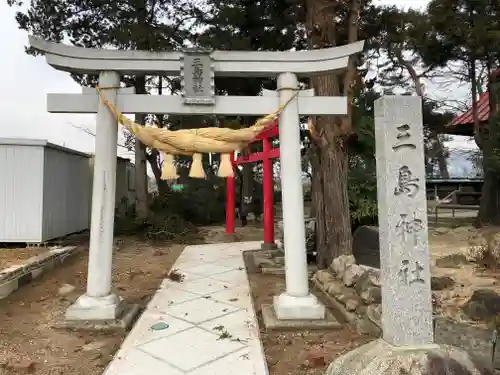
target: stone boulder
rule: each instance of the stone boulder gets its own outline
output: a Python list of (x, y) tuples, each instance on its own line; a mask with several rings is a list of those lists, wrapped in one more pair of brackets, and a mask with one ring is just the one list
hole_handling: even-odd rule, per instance
[(360, 298), (352, 288), (344, 287), (346, 286), (341, 286), (341, 288), (340, 292), (335, 295), (336, 300), (340, 302), (346, 307), (348, 311), (355, 311), (356, 309), (362, 302)]
[(434, 291), (439, 291), (453, 287), (455, 283), (454, 279), (448, 276), (431, 276), (431, 289)]
[(354, 256), (357, 264), (364, 265), (376, 268), (380, 268), (380, 257), (379, 234), (378, 227), (370, 226), (361, 226), (354, 231), (353, 236), (353, 242), (352, 247)]
[(454, 253), (456, 254), (451, 254), (438, 258), (435, 263), (436, 267), (443, 268), (451, 268), (458, 269), (465, 265), (469, 264), (465, 255), (460, 253)]
[(372, 322), (369, 318), (365, 316), (363, 317), (358, 317), (355, 322), (355, 328), (358, 333), (362, 335), (368, 335), (374, 337), (380, 337), (382, 333), (381, 328)]
[(500, 264), (500, 232), (497, 232), (492, 235), (492, 237), (489, 242), (489, 252), (494, 262), (498, 265)]
[(381, 304), (375, 304), (367, 306), (366, 313), (367, 318), (379, 327), (381, 327), (382, 308)]
[(480, 233), (475, 233), (468, 238), (468, 245), (466, 255), (467, 260), (470, 262), (475, 262), (479, 263), (483, 261), (487, 257), (488, 251), (488, 242), (486, 238)]
[(357, 293), (365, 304), (381, 303), (381, 287), (374, 284), (374, 282), (379, 276), (375, 270), (367, 270), (358, 280), (355, 285), (355, 289)]
[(332, 274), (327, 270), (318, 270), (314, 275), (313, 279), (315, 279), (321, 284), (326, 287), (331, 284), (335, 280)]
[(473, 292), (472, 296), (461, 307), (461, 309), (466, 316), (471, 319), (477, 321), (486, 321), (500, 314), (500, 296), (492, 290), (486, 289), (480, 289)]
[(337, 296), (342, 294), (345, 287), (342, 281), (338, 280), (334, 280), (334, 281), (330, 283), (326, 289), (327, 293), (331, 295), (332, 296), (337, 297)]
[(461, 349), (445, 345), (434, 345), (426, 349), (420, 348), (399, 350), (383, 340), (375, 340), (352, 351), (334, 360), (326, 370), (325, 375), (443, 375), (493, 375), (494, 371), (486, 366), (477, 359)]
[(345, 271), (347, 267), (356, 263), (354, 256), (350, 255), (342, 255), (334, 259), (330, 267), (336, 278), (343, 280)]
[(345, 286), (351, 287), (356, 284), (356, 283), (362, 275), (366, 272), (363, 268), (356, 264), (352, 264), (348, 266), (347, 266), (344, 273), (343, 278), (343, 279)]

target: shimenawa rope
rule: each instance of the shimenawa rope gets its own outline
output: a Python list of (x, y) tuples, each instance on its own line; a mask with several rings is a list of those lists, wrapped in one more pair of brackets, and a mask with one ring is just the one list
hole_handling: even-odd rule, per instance
[(230, 158), (230, 153), (243, 148), (253, 140), (258, 134), (271, 127), (283, 109), (298, 95), (299, 89), (295, 88), (287, 88), (296, 92), (283, 104), (270, 114), (258, 120), (250, 127), (236, 130), (225, 128), (212, 127), (193, 129), (185, 129), (173, 131), (167, 129), (142, 125), (134, 122), (125, 116), (113, 105), (108, 101), (103, 92), (106, 89), (118, 89), (118, 86), (97, 86), (96, 90), (101, 100), (113, 114), (119, 123), (132, 133), (142, 143), (163, 153), (162, 180), (178, 179), (174, 161), (173, 155), (184, 155), (193, 156), (189, 176), (195, 178), (206, 178), (202, 163), (201, 153), (207, 153), (216, 152), (221, 153), (221, 160), (218, 172), (218, 177), (234, 177), (233, 167)]

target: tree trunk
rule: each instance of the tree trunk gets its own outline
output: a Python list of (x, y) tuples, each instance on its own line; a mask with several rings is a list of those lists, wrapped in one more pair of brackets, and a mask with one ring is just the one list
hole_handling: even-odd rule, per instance
[(351, 254), (352, 244), (351, 221), (350, 215), (347, 183), (348, 179), (348, 154), (340, 138), (317, 149), (317, 156), (313, 176), (313, 196), (317, 233), (317, 260), (319, 268), (327, 268), (335, 258), (343, 254)]
[[(161, 194), (165, 193), (167, 188), (167, 181), (161, 179), (161, 173), (162, 175), (160, 160), (160, 155), (159, 151), (155, 149), (151, 149), (151, 151), (148, 155), (146, 152), (147, 159), (154, 175), (158, 190), (158, 193)], [(161, 96), (163, 91), (163, 77), (160, 75), (158, 78), (158, 95)], [(163, 128), (164, 126), (164, 119), (165, 119), (163, 115), (157, 115), (156, 117), (157, 125)]]
[[(449, 174), (447, 166), (446, 155), (444, 151), (444, 145), (440, 138), (439, 134), (432, 132), (432, 136), (435, 140), (432, 151), (436, 158), (441, 179), (449, 179)], [(405, 67), (414, 83), (417, 96), (418, 96), (424, 99), (424, 94), (423, 85), (421, 80), (421, 76), (418, 75), (416, 69), (410, 61), (405, 60), (401, 49), (395, 49), (394, 53), (400, 64)], [(434, 157), (429, 159), (427, 164), (432, 170), (434, 173), (434, 165), (433, 161)]]
[[(139, 218), (145, 218), (148, 213), (148, 195), (147, 172), (147, 162), (146, 147), (137, 138), (135, 141), (135, 171), (136, 185), (135, 183), (136, 191), (136, 212)], [(145, 85), (145, 76), (140, 77), (136, 77), (135, 84), (135, 89), (137, 94), (143, 94), (146, 92)], [(141, 124), (145, 124), (146, 115), (142, 114), (135, 114), (135, 122)]]
[(439, 134), (437, 134), (436, 137), (437, 142), (436, 147), (438, 148), (437, 153), (437, 157), (439, 170), (440, 174), (440, 178), (444, 179), (448, 179), (450, 178), (449, 173), (447, 166), (447, 159), (446, 154), (444, 150), (444, 145)]
[(484, 180), (478, 215), (475, 223), (478, 228), (487, 225), (500, 225), (500, 164), (498, 158), (500, 151), (500, 115), (499, 110), (500, 88), (500, 82), (497, 75), (494, 76), (490, 75), (489, 93), (490, 99), (490, 118), (486, 126), (483, 141), (483, 146)]
[[(333, 259), (343, 254), (348, 254), (352, 252), (352, 239), (348, 192), (348, 159), (347, 140), (352, 132), (352, 106), (353, 90), (357, 72), (356, 59), (350, 58), (346, 72), (342, 77), (331, 75), (312, 78), (311, 82), (317, 96), (346, 96), (348, 103), (348, 115), (343, 117), (329, 116), (319, 116), (312, 122), (311, 135), (314, 142), (313, 148), (316, 159), (313, 164), (314, 206), (316, 217), (317, 245), (317, 260), (319, 268), (325, 268), (329, 266)], [(307, 10), (307, 24), (309, 36), (309, 48), (315, 48), (337, 45), (337, 38), (335, 7), (325, 7), (321, 1), (313, 0), (308, 0), (306, 4)], [(355, 43), (358, 39), (358, 29), (360, 6), (360, 0), (349, 0), (348, 36), (347, 43)]]
[(147, 154), (147, 159), (151, 168), (152, 171), (155, 178), (155, 181), (157, 185), (159, 195), (165, 192), (166, 192), (167, 185), (166, 181), (162, 180), (161, 177), (161, 170), (158, 161), (159, 154), (157, 150), (152, 150), (150, 154)]

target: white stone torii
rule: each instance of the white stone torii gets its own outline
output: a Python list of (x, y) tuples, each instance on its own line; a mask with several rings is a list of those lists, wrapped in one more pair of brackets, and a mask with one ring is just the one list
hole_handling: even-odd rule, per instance
[[(191, 50), (180, 52), (158, 52), (105, 50), (75, 47), (49, 42), (30, 36), (29, 41), (31, 46), (44, 53), (48, 64), (59, 70), (76, 73), (99, 74), (99, 86), (119, 87), (121, 75), (150, 75), (181, 76), (183, 80), (183, 96), (154, 96), (134, 93), (130, 88), (106, 90), (107, 99), (123, 113), (158, 113), (192, 115), (267, 115), (289, 100), (299, 88), (297, 77), (340, 73), (346, 69), (350, 58), (363, 50), (363, 41), (339, 47), (306, 51), (268, 52)], [(96, 141), (87, 290), (66, 312), (67, 321), (98, 321), (119, 319), (125, 310), (123, 300), (112, 292), (111, 278), (112, 264), (115, 191), (116, 187), (117, 121), (109, 110), (99, 99), (94, 89), (84, 88), (82, 94), (47, 94), (47, 111), (54, 113), (97, 113)], [(322, 319), (325, 315), (325, 308), (309, 290), (306, 255), (300, 147), (299, 115), (345, 115), (347, 111), (347, 97), (315, 97), (308, 91), (293, 97), (279, 117), (281, 178), (285, 244), (286, 292), (274, 298), (274, 309), (278, 319)], [(230, 77), (277, 77), (277, 93), (266, 91), (264, 96), (214, 96), (214, 75)], [(193, 74), (195, 67), (202, 76)]]

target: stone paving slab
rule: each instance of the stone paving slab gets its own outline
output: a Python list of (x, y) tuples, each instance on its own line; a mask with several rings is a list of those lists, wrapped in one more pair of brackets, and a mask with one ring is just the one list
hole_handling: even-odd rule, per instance
[[(165, 279), (104, 373), (104, 375), (233, 375), (268, 375), (268, 369), (259, 335), (259, 328), (252, 302), (243, 256), (244, 251), (260, 249), (261, 241), (187, 246), (172, 268), (185, 276), (181, 283)], [(156, 330), (151, 327), (158, 323), (164, 323), (162, 329)]]

